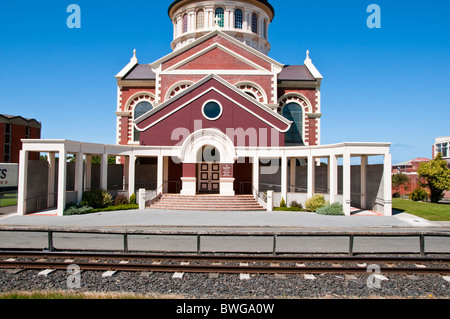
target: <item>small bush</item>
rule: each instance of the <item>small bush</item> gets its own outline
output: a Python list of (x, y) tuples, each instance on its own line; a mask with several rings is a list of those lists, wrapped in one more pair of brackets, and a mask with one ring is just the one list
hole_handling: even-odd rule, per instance
[(127, 197), (123, 195), (120, 195), (116, 196), (116, 197), (114, 201), (114, 205), (117, 206), (127, 204), (129, 203), (129, 201)]
[(64, 211), (64, 215), (68, 215), (67, 216), (71, 215), (75, 215), (86, 214), (91, 212), (93, 208), (89, 206), (85, 205), (86, 206), (80, 205), (74, 205), (76, 206), (71, 206)]
[(324, 195), (320, 194), (317, 194), (312, 197), (308, 199), (305, 203), (305, 207), (308, 211), (312, 212), (316, 212), (319, 208), (324, 206), (327, 204), (325, 200)]
[(82, 202), (80, 203), (84, 206), (89, 206), (95, 208), (104, 208), (112, 204), (113, 200), (112, 201), (112, 197), (108, 192), (100, 190), (90, 190), (92, 191), (87, 191), (83, 193), (82, 198)]
[(417, 187), (409, 196), (411, 200), (416, 201), (426, 201), (427, 197), (428, 199), (428, 194), (426, 190), (425, 189), (421, 187)]
[(303, 208), (302, 204), (297, 202), (298, 201), (293, 201), (290, 203), (290, 207), (295, 209), (296, 210), (301, 210), (299, 211), (303, 210)]
[(130, 196), (129, 203), (130, 204), (136, 204), (136, 194), (134, 193)]
[(317, 209), (316, 213), (318, 214), (325, 215), (332, 215), (345, 216), (342, 205), (339, 203), (337, 202), (330, 205), (326, 205)]
[(286, 207), (286, 203), (283, 197), (280, 203), (280, 207)]

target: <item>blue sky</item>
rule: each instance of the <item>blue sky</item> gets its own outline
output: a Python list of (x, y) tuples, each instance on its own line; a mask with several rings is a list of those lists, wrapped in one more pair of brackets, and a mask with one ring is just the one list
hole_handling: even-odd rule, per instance
[[(271, 0), (277, 14), (269, 29), (269, 37), (272, 47), (269, 56), (284, 64), (303, 64), (306, 50), (310, 50), (312, 60), (324, 77), (322, 88), (322, 145), (347, 141), (392, 142), (393, 163), (417, 157), (431, 157), (431, 147), (436, 136), (450, 136), (450, 18), (450, 3), (446, 1), (328, 0), (315, 1)], [(44, 0), (40, 1), (9, 1), (2, 4), (0, 15), (0, 59), (2, 75), (0, 79), (0, 113), (35, 118), (43, 123), (42, 139), (67, 139), (90, 142), (115, 144), (116, 81), (114, 77), (129, 61), (135, 48), (140, 63), (150, 63), (171, 52), (172, 26), (166, 11), (171, 1), (130, 0), (125, 1), (87, 0)], [(381, 9), (381, 29), (369, 29), (366, 25), (368, 4), (377, 3)], [(81, 7), (81, 29), (69, 29), (65, 23), (69, 14), (65, 9), (73, 2)]]

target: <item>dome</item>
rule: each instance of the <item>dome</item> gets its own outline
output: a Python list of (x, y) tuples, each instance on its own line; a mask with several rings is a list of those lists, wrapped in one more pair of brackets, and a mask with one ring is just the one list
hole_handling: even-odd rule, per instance
[(209, 0), (175, 0), (169, 7), (168, 12), (173, 24), (174, 34), (171, 46), (173, 50), (177, 50), (194, 41), (209, 32), (218, 29), (240, 41), (267, 55), (270, 49), (270, 44), (268, 40), (268, 33), (269, 25), (274, 18), (275, 12), (271, 4), (266, 0), (227, 0), (223, 1)]

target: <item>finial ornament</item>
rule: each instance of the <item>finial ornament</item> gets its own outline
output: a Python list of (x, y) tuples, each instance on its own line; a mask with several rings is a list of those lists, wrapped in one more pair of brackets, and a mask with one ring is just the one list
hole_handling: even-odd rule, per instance
[(136, 58), (136, 49), (134, 49), (133, 52), (133, 58)]
[(306, 59), (310, 59), (309, 55), (310, 53), (310, 52), (308, 49), (306, 52)]
[(216, 16), (217, 17), (213, 18), (213, 20), (215, 23), (214, 27), (215, 25), (215, 27), (219, 27), (219, 21), (222, 19), (220, 17)]

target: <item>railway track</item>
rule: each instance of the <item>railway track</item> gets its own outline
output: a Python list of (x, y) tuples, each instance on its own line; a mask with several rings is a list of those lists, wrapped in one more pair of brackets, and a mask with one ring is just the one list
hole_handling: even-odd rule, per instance
[(139, 254), (45, 252), (0, 252), (0, 269), (38, 270), (43, 269), (66, 270), (70, 264), (75, 264), (83, 271), (105, 271), (189, 273), (215, 273), (280, 274), (311, 274), (340, 273), (347, 274), (366, 273), (369, 265), (374, 264), (378, 265), (381, 272), (386, 273), (411, 274), (435, 274), (446, 275), (450, 274), (450, 257), (443, 256), (437, 257), (374, 256), (281, 256), (201, 255), (179, 255)]

